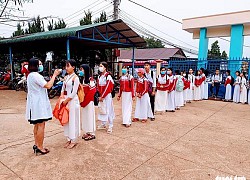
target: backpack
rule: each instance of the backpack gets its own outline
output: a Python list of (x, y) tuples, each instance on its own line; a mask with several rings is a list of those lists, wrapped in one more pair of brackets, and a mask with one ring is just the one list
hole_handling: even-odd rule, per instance
[[(80, 83), (78, 87), (77, 93), (80, 104), (81, 103), (84, 101), (84, 96), (85, 96), (84, 92), (83, 85)], [(74, 81), (77, 76), (78, 75), (75, 75), (72, 80), (72, 88), (74, 85)]]
[[(153, 84), (153, 82), (152, 84), (149, 80), (148, 83), (148, 93), (151, 94), (152, 94), (153, 90), (153, 86), (152, 88)], [(151, 69), (151, 77), (153, 80), (153, 73), (154, 73)], [(146, 77), (146, 76), (145, 75), (145, 77)]]
[[(114, 82), (113, 87), (112, 91), (111, 92), (112, 98), (114, 98), (116, 93), (115, 90), (115, 82)], [(110, 75), (113, 80), (114, 81), (114, 77), (109, 73), (108, 74), (106, 77), (106, 81), (107, 79), (107, 77)]]
[(100, 94), (98, 90), (97, 89), (94, 95), (94, 105), (97, 106), (98, 106), (99, 102), (99, 100)]
[(230, 85), (233, 86), (235, 81), (235, 80), (231, 75), (231, 80)]
[(181, 92), (183, 91), (184, 87), (184, 83), (180, 75), (177, 79), (176, 87), (176, 91)]

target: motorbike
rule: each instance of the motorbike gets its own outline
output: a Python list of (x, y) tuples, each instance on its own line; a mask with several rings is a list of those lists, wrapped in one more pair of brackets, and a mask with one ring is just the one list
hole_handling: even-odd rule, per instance
[(55, 83), (48, 93), (49, 98), (51, 99), (55, 97), (56, 96), (60, 96), (62, 87), (63, 85), (63, 81), (61, 78), (59, 81)]
[(0, 84), (6, 86), (8, 86), (11, 80), (11, 76), (10, 72), (5, 72), (7, 73), (3, 73), (1, 76), (1, 80)]
[(20, 91), (22, 88), (26, 93), (27, 91), (27, 81), (26, 76), (25, 76), (21, 77), (21, 78), (16, 85), (15, 88), (16, 91)]

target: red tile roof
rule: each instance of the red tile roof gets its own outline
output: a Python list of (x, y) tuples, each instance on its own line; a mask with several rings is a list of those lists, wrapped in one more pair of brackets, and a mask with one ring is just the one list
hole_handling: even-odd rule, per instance
[[(135, 49), (135, 60), (157, 60), (155, 59), (167, 60), (171, 58), (172, 57), (177, 57), (184, 58), (186, 57), (182, 50), (177, 48), (155, 48), (153, 49)], [(128, 50), (121, 50), (121, 54), (120, 55), (119, 60), (132, 59), (132, 49)]]

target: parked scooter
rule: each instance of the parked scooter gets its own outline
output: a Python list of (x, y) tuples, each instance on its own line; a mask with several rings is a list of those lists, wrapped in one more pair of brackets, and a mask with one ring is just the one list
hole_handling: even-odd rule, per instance
[(27, 81), (26, 76), (25, 76), (21, 77), (21, 78), (18, 82), (15, 89), (17, 90), (15, 91), (20, 91), (22, 88), (26, 93), (27, 91)]
[(62, 78), (57, 82), (55, 83), (48, 93), (49, 98), (51, 99), (55, 97), (56, 96), (60, 96), (62, 87), (63, 85), (63, 79)]

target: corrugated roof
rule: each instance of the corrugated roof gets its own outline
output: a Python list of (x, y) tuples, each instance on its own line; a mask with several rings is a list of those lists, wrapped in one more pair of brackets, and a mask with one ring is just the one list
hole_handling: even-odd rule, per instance
[[(179, 55), (183, 58), (185, 58), (185, 55), (181, 49), (175, 48), (155, 48), (151, 49), (135, 49), (135, 60), (153, 60), (157, 59), (166, 60), (171, 58), (172, 57), (176, 57), (176, 55), (180, 50), (183, 55)], [(119, 58), (120, 59), (131, 59), (132, 57), (132, 50), (121, 50), (121, 54)]]
[[(134, 44), (135, 46), (140, 47), (144, 46), (146, 44), (144, 40), (126, 24), (121, 20), (120, 19), (118, 20), (112, 21), (93, 24), (75, 27), (55, 30), (37, 33), (16, 37), (0, 40), (0, 45), (12, 44), (19, 43), (31, 42), (35, 41), (51, 39), (57, 39), (61, 38), (72, 37), (72, 36), (77, 37), (77, 33), (82, 30), (82, 35), (87, 35), (91, 36), (92, 34), (91, 28), (92, 28), (96, 27), (105, 37), (106, 35), (106, 30), (112, 34), (116, 31), (121, 31), (120, 33), (125, 37), (129, 39), (129, 42)], [(105, 28), (107, 23), (108, 25), (112, 26), (107, 29)], [(119, 38), (114, 36), (112, 41), (114, 41)], [(119, 41), (123, 42), (126, 42), (125, 38), (124, 38)], [(96, 38), (97, 37), (101, 38), (102, 37), (98, 34), (97, 34)]]

